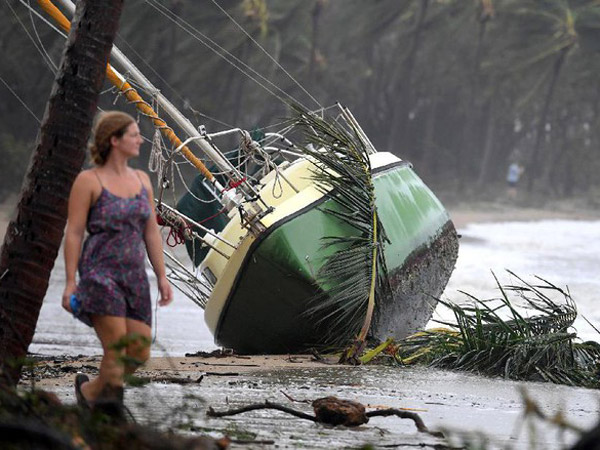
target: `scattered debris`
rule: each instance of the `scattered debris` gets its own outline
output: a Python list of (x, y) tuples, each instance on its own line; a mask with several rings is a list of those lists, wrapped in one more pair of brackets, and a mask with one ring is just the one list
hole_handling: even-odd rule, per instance
[[(576, 305), (568, 292), (537, 276), (537, 284), (528, 283), (512, 272), (508, 271), (520, 284), (502, 286), (494, 275), (501, 295), (498, 299), (481, 300), (467, 294), (472, 303), (467, 306), (439, 300), (454, 313), (456, 323), (439, 322), (450, 328), (441, 328), (419, 332), (391, 346), (395, 359), (402, 364), (420, 363), (447, 369), (463, 370), (489, 376), (499, 376), (516, 380), (541, 381), (592, 388), (600, 388), (600, 344), (592, 341), (580, 342), (573, 327), (577, 314)], [(564, 301), (560, 303), (551, 298), (552, 294), (562, 296)], [(510, 292), (517, 298), (510, 300)], [(526, 309), (533, 312), (529, 317)]]
[(200, 351), (193, 353), (186, 353), (184, 357), (190, 357), (211, 358), (218, 358), (233, 357), (243, 359), (251, 359), (251, 357), (237, 354), (231, 349), (220, 348), (210, 352)]
[(367, 423), (370, 417), (381, 416), (396, 416), (403, 419), (412, 419), (418, 431), (429, 434), (435, 437), (444, 438), (443, 433), (436, 431), (430, 431), (426, 426), (418, 414), (393, 408), (366, 412), (365, 408), (361, 403), (336, 398), (331, 396), (318, 399), (311, 403), (315, 412), (315, 416), (266, 400), (264, 403), (247, 405), (242, 407), (219, 412), (210, 407), (207, 412), (207, 416), (212, 417), (221, 417), (230, 416), (261, 409), (272, 409), (281, 411), (292, 415), (299, 418), (312, 421), (316, 423), (326, 424), (335, 426), (340, 425), (351, 427), (355, 427)]

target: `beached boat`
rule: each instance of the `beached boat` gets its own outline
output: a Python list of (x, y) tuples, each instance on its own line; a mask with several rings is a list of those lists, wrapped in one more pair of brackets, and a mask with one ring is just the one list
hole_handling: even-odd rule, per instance
[[(205, 310), (205, 319), (218, 344), (241, 353), (299, 352), (308, 348), (348, 344), (357, 336), (363, 345), (367, 334), (374, 339), (401, 338), (423, 327), (431, 317), (437, 298), (443, 290), (456, 262), (458, 243), (456, 232), (443, 206), (412, 169), (411, 165), (388, 152), (377, 152), (350, 112), (339, 104), (326, 112), (296, 110), (291, 127), (258, 138), (239, 128), (211, 133), (197, 128), (161, 94), (116, 47), (110, 58), (130, 79), (108, 65), (107, 76), (126, 98), (151, 119), (154, 125), (172, 144), (168, 146), (155, 142), (152, 158), (158, 181), (156, 202), (160, 223), (169, 228), (172, 239), (186, 241), (191, 264), (172, 252), (167, 252), (172, 282)], [(173, 177), (175, 160), (186, 158), (200, 173), (178, 205), (167, 205), (164, 193)], [(133, 78), (161, 107), (187, 137), (183, 141), (128, 82)], [(223, 136), (240, 135), (240, 145), (233, 157), (221, 151), (217, 143)], [(68, 22), (44, 0), (45, 9), (67, 30)], [(220, 175), (215, 175), (189, 147), (194, 144)], [(70, 0), (59, 0), (67, 10), (75, 10)], [(294, 125), (302, 127), (302, 133), (295, 132)]]
[[(323, 238), (327, 236), (342, 236), (355, 231), (326, 212), (328, 208), (339, 209), (334, 198), (319, 191), (310, 177), (312, 162), (302, 158), (282, 169), (282, 173), (299, 189), (297, 193), (288, 188), (279, 200), (271, 197), (273, 179), (266, 180), (260, 193), (267, 203), (275, 206), (274, 211), (262, 219), (267, 229), (257, 237), (243, 231), (238, 220), (231, 220), (219, 235), (229, 240), (241, 243), (227, 261), (215, 251), (210, 251), (202, 263), (203, 273), (213, 284), (213, 290), (205, 308), (205, 319), (218, 344), (245, 353), (268, 352), (272, 353), (295, 352), (320, 345), (328, 323), (307, 313), (320, 292), (328, 287), (319, 285), (316, 275), (335, 248), (323, 249)], [(457, 253), (457, 236), (453, 225), (440, 202), (415, 173), (410, 164), (384, 152), (370, 155), (378, 210), (389, 240), (384, 251), (392, 293), (376, 304), (371, 334), (378, 340), (404, 337), (424, 326), (431, 317), (437, 298), (443, 290), (453, 269)], [(218, 243), (217, 247), (227, 253), (226, 244)]]

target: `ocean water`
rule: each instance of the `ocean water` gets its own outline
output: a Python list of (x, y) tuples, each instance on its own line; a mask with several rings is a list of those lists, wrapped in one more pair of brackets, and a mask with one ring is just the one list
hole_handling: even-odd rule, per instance
[[(397, 367), (371, 366), (305, 369), (300, 364), (297, 369), (260, 371), (228, 377), (206, 376), (201, 383), (185, 385), (153, 383), (141, 388), (126, 389), (126, 403), (139, 420), (161, 427), (174, 426), (183, 418), (174, 411), (186, 411), (198, 430), (211, 430), (216, 437), (242, 431), (257, 439), (274, 440), (281, 448), (350, 448), (365, 443), (404, 447), (434, 446), (442, 441), (414, 431), (412, 423), (391, 418), (375, 418), (366, 425), (351, 431), (343, 427), (321, 427), (306, 421), (292, 419), (278, 412), (264, 411), (219, 419), (208, 418), (204, 410), (211, 405), (217, 410), (270, 400), (285, 403), (282, 392), (296, 399), (313, 399), (330, 395), (359, 401), (366, 405), (384, 405), (397, 408), (415, 408), (428, 426), (434, 429), (444, 428), (459, 433), (485, 433), (489, 449), (562, 449), (578, 440), (575, 433), (561, 432), (554, 427), (535, 419), (524, 420), (520, 389), (524, 388), (548, 416), (561, 412), (571, 423), (588, 430), (598, 421), (598, 391), (536, 382), (526, 383), (479, 376), (462, 372), (443, 371), (422, 367)], [(496, 297), (498, 293), (491, 271), (504, 283), (513, 281), (504, 269), (509, 269), (531, 282), (535, 274), (561, 287), (568, 287), (581, 312), (593, 323), (598, 323), (600, 315), (595, 306), (600, 299), (600, 281), (597, 277), (600, 260), (600, 222), (566, 221), (541, 221), (543, 222), (472, 224), (459, 231), (462, 236), (458, 263), (443, 297), (457, 302), (464, 296), (457, 291), (462, 290), (481, 298)], [(74, 319), (60, 308), (60, 299), (64, 284), (64, 265), (61, 257), (57, 262), (41, 312), (31, 351), (48, 355), (71, 354), (100, 354), (101, 350), (92, 330)], [(180, 294), (176, 294), (176, 300), (171, 306), (158, 309), (153, 356), (177, 355), (216, 348), (203, 320), (202, 310)], [(65, 402), (75, 402), (72, 385), (58, 385), (52, 390)], [(598, 339), (597, 333), (579, 319), (576, 325), (583, 339)], [(439, 307), (436, 316), (445, 318), (448, 312)]]
[[(600, 280), (600, 221), (545, 220), (533, 222), (477, 223), (458, 230), (462, 236), (457, 265), (442, 298), (459, 302), (466, 297), (458, 291), (465, 291), (479, 298), (496, 298), (499, 294), (492, 272), (497, 276), (502, 284), (516, 281), (506, 272), (507, 268), (531, 283), (538, 276), (562, 288), (568, 288), (578, 307), (580, 315), (575, 325), (580, 337), (585, 340), (600, 340), (600, 335), (580, 316), (584, 316), (599, 329), (600, 326)], [(60, 303), (64, 282), (64, 264), (62, 254), (57, 260), (40, 315), (37, 328), (30, 351), (34, 353), (53, 355), (63, 354), (78, 355), (101, 354), (101, 348), (92, 330), (73, 318), (61, 308)], [(175, 290), (175, 301), (168, 307), (155, 309), (153, 356), (169, 355), (180, 356), (188, 352), (209, 351), (216, 348), (211, 334), (204, 323), (202, 309)], [(450, 313), (443, 308), (437, 308), (434, 318), (447, 319)], [(155, 292), (153, 275), (149, 269), (150, 278)]]
[[(568, 290), (578, 309), (579, 316), (574, 326), (582, 339), (600, 341), (600, 335), (584, 318), (600, 329), (600, 276), (600, 221), (545, 220), (529, 222), (475, 223), (457, 231), (462, 235), (456, 268), (442, 297), (459, 303), (467, 297), (458, 291), (464, 291), (481, 299), (496, 298), (501, 294), (494, 278), (495, 274), (501, 285), (520, 283), (506, 271), (511, 271), (527, 282), (533, 284), (543, 284), (537, 277), (541, 278), (564, 290)], [(439, 306), (434, 317), (448, 318), (447, 312)], [(562, 301), (563, 295), (554, 295), (553, 300)]]

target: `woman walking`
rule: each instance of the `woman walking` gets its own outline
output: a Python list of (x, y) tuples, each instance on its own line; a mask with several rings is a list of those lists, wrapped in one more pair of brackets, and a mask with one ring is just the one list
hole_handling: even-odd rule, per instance
[[(166, 278), (160, 233), (155, 217), (151, 182), (146, 173), (128, 167), (128, 160), (138, 156), (142, 138), (137, 124), (131, 115), (116, 111), (101, 114), (95, 126), (91, 154), (95, 167), (81, 172), (76, 178), (69, 198), (68, 215), (64, 249), (66, 276), (66, 284), (61, 305), (83, 322), (94, 328), (103, 348), (103, 356), (98, 377), (90, 381), (86, 375), (77, 375), (75, 385), (78, 405), (91, 406), (109, 392), (122, 399), (123, 375), (133, 373), (138, 365), (146, 361), (150, 354), (151, 322), (151, 301), (147, 276), (145, 270), (145, 248), (156, 275), (160, 296), (159, 305), (166, 306), (172, 301), (172, 290)], [(75, 275), (78, 267), (80, 279), (77, 285)], [(85, 229), (90, 233), (83, 244)]]

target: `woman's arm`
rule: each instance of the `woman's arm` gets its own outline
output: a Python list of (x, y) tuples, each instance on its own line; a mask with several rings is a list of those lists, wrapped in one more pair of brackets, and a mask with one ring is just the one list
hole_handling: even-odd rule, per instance
[(151, 210), (151, 216), (147, 222), (144, 232), (144, 238), (149, 258), (157, 278), (158, 287), (160, 295), (159, 305), (165, 306), (171, 303), (173, 299), (172, 289), (166, 277), (161, 235), (156, 219), (152, 186), (148, 175), (142, 171), (138, 171), (142, 179), (147, 192)]
[(70, 301), (70, 297), (76, 288), (76, 273), (81, 251), (81, 248), (86, 226), (88, 214), (90, 209), (95, 188), (92, 171), (84, 171), (77, 176), (71, 190), (68, 206), (68, 219), (65, 233), (64, 250), (66, 280), (66, 284), (62, 299), (62, 307), (71, 313)]

